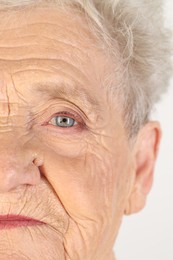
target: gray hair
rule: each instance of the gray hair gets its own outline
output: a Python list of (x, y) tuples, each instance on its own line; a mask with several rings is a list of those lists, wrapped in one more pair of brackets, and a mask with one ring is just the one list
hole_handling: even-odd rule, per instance
[[(117, 52), (119, 52), (124, 68), (122, 79), (123, 83), (121, 86), (124, 91), (123, 98), (123, 106), (124, 110), (125, 126), (131, 136), (137, 133), (140, 128), (149, 118), (154, 104), (159, 100), (161, 96), (167, 89), (172, 71), (171, 57), (172, 53), (171, 39), (169, 30), (165, 28), (164, 21), (162, 0), (74, 0), (6, 0), (4, 1), (0, 0), (0, 10), (10, 9), (16, 7), (39, 5), (39, 4), (69, 6), (85, 13), (91, 22), (93, 30), (102, 38), (104, 42), (105, 50), (108, 50), (112, 57), (117, 57)], [(111, 81), (111, 89), (114, 90), (118, 87), (114, 87), (115, 82)]]

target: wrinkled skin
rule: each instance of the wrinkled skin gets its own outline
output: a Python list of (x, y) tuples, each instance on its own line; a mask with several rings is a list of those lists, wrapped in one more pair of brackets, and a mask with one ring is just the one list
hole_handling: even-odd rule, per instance
[[(0, 215), (13, 214), (19, 214), (43, 221), (44, 225), (29, 226), (0, 230), (0, 259), (7, 260), (31, 259), (38, 260), (62, 260), (66, 259), (97, 260), (114, 260), (112, 250), (119, 228), (124, 213), (130, 214), (139, 210), (143, 207), (146, 195), (151, 187), (153, 167), (157, 152), (160, 132), (158, 123), (150, 122), (143, 128), (136, 139), (135, 145), (131, 146), (124, 128), (123, 116), (113, 103), (108, 88), (103, 88), (103, 83), (111, 69), (111, 62), (102, 50), (96, 47), (96, 39), (89, 30), (85, 19), (75, 15), (70, 11), (68, 15), (53, 8), (36, 8), (32, 10), (27, 9), (16, 13), (11, 11), (10, 18), (5, 13), (0, 13), (0, 157)], [(61, 127), (55, 124), (55, 117), (64, 115), (74, 119), (76, 124), (70, 127)], [(86, 93), (90, 94), (92, 103), (87, 97)]]

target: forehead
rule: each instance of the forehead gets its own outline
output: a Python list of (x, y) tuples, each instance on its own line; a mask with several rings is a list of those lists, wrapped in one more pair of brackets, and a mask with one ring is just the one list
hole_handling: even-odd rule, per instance
[(6, 12), (0, 12), (0, 70), (8, 70), (12, 74), (24, 71), (25, 70), (39, 69), (49, 71), (54, 70), (61, 71), (63, 66), (65, 70), (74, 75), (79, 82), (84, 81), (87, 85), (92, 84), (96, 85), (96, 81), (103, 82), (102, 76), (109, 71), (109, 62), (105, 53), (101, 50), (94, 34), (90, 31), (84, 15), (77, 14), (74, 10), (68, 9), (62, 11), (58, 8), (46, 7), (37, 7), (35, 8), (25, 8), (25, 9)]
[[(69, 28), (69, 33), (71, 28), (73, 28), (73, 34), (71, 34), (72, 38), (73, 38), (75, 30), (77, 37), (82, 39), (83, 34), (84, 36), (84, 30), (87, 34), (89, 32), (85, 18), (83, 15), (73, 9), (69, 9), (69, 6), (63, 9), (56, 5), (53, 7), (49, 6), (45, 6), (27, 7), (19, 8), (15, 9), (3, 10), (0, 11), (0, 19), (1, 31), (15, 29), (17, 33), (20, 32), (20, 28), (27, 27), (27, 32), (25, 29), (25, 33), (29, 33), (29, 25), (33, 24), (46, 25), (55, 25), (57, 29), (61, 31), (64, 36), (66, 31), (61, 29), (65, 28)], [(81, 38), (79, 32), (82, 33)], [(55, 32), (52, 28), (53, 34)], [(44, 26), (41, 27), (44, 28)]]
[[(6, 72), (12, 77), (6, 77), (4, 81), (9, 82), (9, 88), (14, 84), (18, 92), (27, 97), (27, 101), (33, 105), (38, 103), (38, 99), (43, 97), (43, 93), (37, 91), (42, 86), (44, 86), (45, 98), (42, 102), (47, 100), (46, 96), (50, 95), (47, 91), (59, 87), (57, 96), (67, 96), (78, 105), (78, 100), (83, 105), (86, 100), (90, 100), (92, 104), (97, 105), (98, 111), (102, 111), (105, 106), (112, 104), (112, 98), (107, 87), (110, 83), (111, 78), (110, 76), (115, 68), (112, 64), (112, 60), (104, 50), (103, 46), (98, 40), (94, 34), (90, 31), (87, 20), (84, 15), (76, 13), (76, 11), (69, 9), (62, 10), (54, 7), (38, 7), (6, 12), (0, 12), (0, 71)], [(113, 84), (119, 86), (119, 80), (118, 75), (120, 64), (117, 62), (116, 82)], [(0, 75), (0, 80), (2, 84), (2, 78)], [(67, 88), (74, 91), (69, 92)], [(119, 106), (113, 101), (115, 105)]]
[[(24, 59), (28, 52), (35, 58), (41, 56), (41, 58), (61, 58), (62, 57), (68, 59), (68, 57), (72, 63), (75, 57), (75, 62), (81, 62), (88, 61), (95, 52), (95, 58), (101, 58), (105, 59), (106, 56), (103, 55), (103, 51), (99, 51), (99, 46), (98, 42), (91, 31), (89, 29), (88, 24), (84, 16), (78, 14), (73, 10), (66, 9), (66, 11), (57, 8), (45, 7), (36, 7), (35, 9), (27, 8), (18, 11), (0, 12), (0, 46), (1, 50), (0, 55), (1, 61), (4, 59), (11, 61), (14, 56), (14, 61), (18, 58)], [(47, 57), (48, 52), (42, 51), (45, 49), (50, 52)]]

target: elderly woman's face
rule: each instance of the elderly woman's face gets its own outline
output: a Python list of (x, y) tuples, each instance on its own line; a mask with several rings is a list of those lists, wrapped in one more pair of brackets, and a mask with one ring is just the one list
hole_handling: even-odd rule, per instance
[[(103, 87), (103, 83), (109, 75), (111, 64), (103, 53), (96, 48), (96, 42), (94, 36), (90, 33), (84, 20), (71, 13), (62, 13), (52, 9), (35, 9), (31, 11), (20, 11), (10, 14), (10, 20), (7, 14), (0, 14), (0, 35), (0, 150), (0, 259), (42, 259), (61, 260), (66, 259), (105, 260), (112, 259), (112, 247), (133, 186), (136, 172), (136, 164), (134, 158), (134, 152), (130, 148), (123, 125), (123, 118), (116, 108), (109, 94), (109, 89)], [(39, 221), (18, 221), (2, 220), (2, 215), (19, 215), (31, 218)]]

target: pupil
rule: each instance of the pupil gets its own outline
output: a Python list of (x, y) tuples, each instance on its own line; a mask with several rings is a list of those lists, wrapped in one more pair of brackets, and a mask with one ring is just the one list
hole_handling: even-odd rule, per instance
[(62, 121), (65, 123), (66, 121), (67, 123), (67, 119), (65, 117)]

